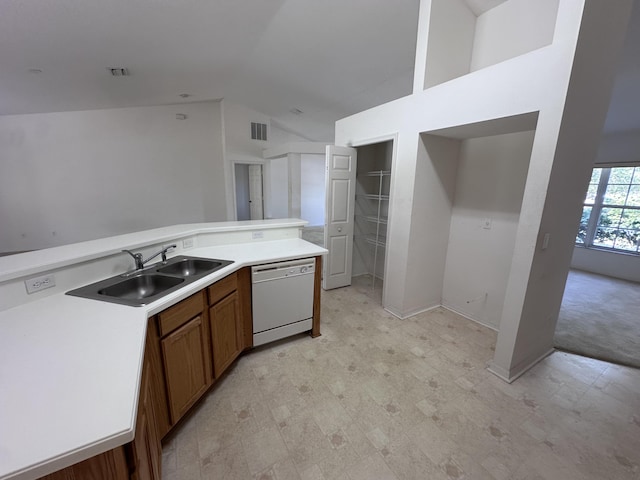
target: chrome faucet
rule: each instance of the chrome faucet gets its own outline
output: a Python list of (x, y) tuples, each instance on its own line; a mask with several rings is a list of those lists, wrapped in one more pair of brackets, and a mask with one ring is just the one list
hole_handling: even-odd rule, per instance
[(142, 270), (145, 264), (159, 255), (161, 254), (162, 262), (167, 262), (166, 253), (178, 245), (174, 244), (163, 248), (158, 252), (152, 255), (146, 259), (143, 259), (142, 253), (135, 253), (127, 249), (123, 249), (122, 252), (125, 252), (132, 256), (135, 262), (135, 270)]

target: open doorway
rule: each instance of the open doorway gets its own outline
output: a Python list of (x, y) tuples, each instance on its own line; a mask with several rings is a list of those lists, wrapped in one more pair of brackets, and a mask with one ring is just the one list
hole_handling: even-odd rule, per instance
[(590, 182), (586, 193), (570, 271), (567, 280), (554, 338), (554, 347), (573, 353), (640, 368), (640, 317), (637, 313), (640, 309), (640, 225), (640, 164), (614, 164), (600, 163), (593, 168)]
[(352, 260), (352, 282), (356, 287), (360, 287), (370, 296), (381, 303), (384, 278), (387, 230), (389, 210), (391, 176), (393, 152), (393, 139), (381, 142), (356, 147), (358, 160), (356, 172), (354, 231), (354, 236)]
[(235, 180), (236, 210), (237, 220), (259, 220), (264, 218), (263, 195), (263, 173), (261, 164), (251, 164), (235, 163), (234, 170)]

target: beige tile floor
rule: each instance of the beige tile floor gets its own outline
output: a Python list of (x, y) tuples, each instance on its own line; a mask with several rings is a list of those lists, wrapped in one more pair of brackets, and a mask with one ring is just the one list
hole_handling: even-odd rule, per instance
[(299, 480), (455, 479), (556, 479), (640, 479), (640, 371), (556, 351), (510, 386), (486, 371), (485, 365), (492, 357), (496, 333), (441, 308), (402, 321), (388, 314), (370, 297), (370, 290), (355, 286), (322, 293), (322, 336), (316, 339), (300, 336), (259, 348), (242, 356), (185, 421), (168, 438), (163, 449), (163, 480), (221, 479)]

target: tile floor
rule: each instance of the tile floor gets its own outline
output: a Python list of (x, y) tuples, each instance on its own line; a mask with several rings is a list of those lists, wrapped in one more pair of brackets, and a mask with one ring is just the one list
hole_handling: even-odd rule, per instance
[(563, 479), (640, 479), (640, 371), (568, 354), (556, 352), (510, 386), (484, 369), (493, 355), (496, 333), (441, 308), (402, 321), (384, 312), (364, 288), (352, 287), (322, 293), (322, 336), (316, 339), (300, 336), (259, 348), (241, 357), (187, 419), (167, 439), (163, 449), (163, 480), (221, 479), (299, 480), (455, 479)]

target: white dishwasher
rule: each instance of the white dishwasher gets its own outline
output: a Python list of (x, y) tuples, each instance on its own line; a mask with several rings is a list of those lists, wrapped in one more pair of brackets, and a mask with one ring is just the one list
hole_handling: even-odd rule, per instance
[(252, 267), (252, 300), (253, 322), (253, 344), (257, 346), (292, 335), (310, 330), (312, 326), (314, 288), (315, 258), (305, 259), (266, 264)]

